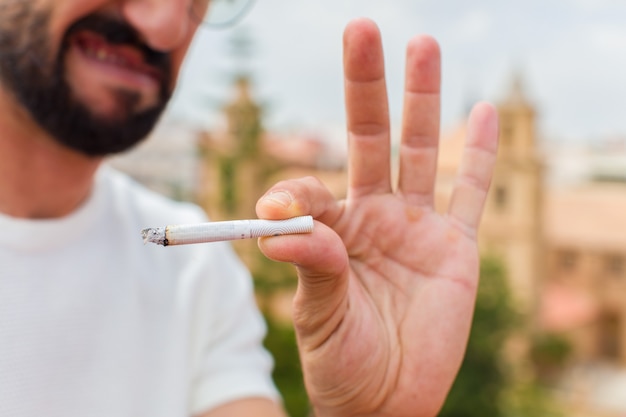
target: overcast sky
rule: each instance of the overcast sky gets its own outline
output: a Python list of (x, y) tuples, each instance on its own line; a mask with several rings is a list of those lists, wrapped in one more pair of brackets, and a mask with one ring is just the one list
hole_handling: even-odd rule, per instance
[(405, 45), (414, 34), (427, 33), (436, 37), (441, 44), (443, 60), (443, 124), (448, 127), (463, 117), (470, 102), (483, 99), (498, 103), (506, 92), (515, 73), (521, 73), (529, 98), (538, 106), (540, 134), (547, 139), (588, 140), (614, 135), (626, 136), (626, 0), (519, 0), (259, 0), (251, 12), (236, 28), (223, 31), (202, 30), (193, 46), (170, 116), (211, 125), (217, 104), (226, 98), (227, 75), (234, 65), (227, 41), (236, 33), (248, 33), (254, 44), (254, 53), (249, 62), (254, 74), (256, 96), (267, 105), (267, 126), (278, 129), (297, 128), (314, 129), (318, 126), (341, 125), (344, 119), (342, 88), (341, 49), (343, 27), (351, 18), (365, 16), (376, 20), (382, 31), (392, 116), (396, 123), (400, 118)]

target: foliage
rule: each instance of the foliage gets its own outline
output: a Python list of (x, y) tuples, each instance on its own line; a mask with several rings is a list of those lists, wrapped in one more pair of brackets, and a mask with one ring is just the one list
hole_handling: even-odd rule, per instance
[(236, 191), (235, 182), (236, 162), (233, 158), (225, 157), (219, 161), (221, 187), (222, 191), (221, 206), (222, 210), (227, 213), (234, 213), (236, 209)]
[(564, 337), (558, 334), (552, 333), (538, 334), (533, 338), (530, 350), (530, 358), (535, 369), (537, 375), (544, 383), (551, 383), (555, 379), (566, 364), (570, 356), (572, 349), (571, 343)]
[(534, 338), (531, 348), (531, 357), (534, 363), (538, 365), (556, 366), (559, 367), (565, 363), (571, 353), (572, 347), (570, 343), (567, 339), (560, 335), (552, 333), (545, 333), (547, 334), (538, 335)]
[(556, 407), (547, 390), (541, 385), (532, 380), (530, 381), (518, 381), (507, 388), (506, 392), (503, 393), (502, 401), (506, 406), (506, 417), (562, 417), (561, 411)]
[[(268, 326), (268, 332), (264, 344), (275, 360), (275, 368), (273, 374), (273, 379), (283, 398), (284, 405), (290, 417), (305, 417), (309, 415), (310, 410), (308, 398), (304, 385), (298, 350), (293, 325), (284, 317), (276, 317), (267, 309), (264, 313)], [(271, 300), (272, 295), (294, 288), (296, 284), (295, 273), (292, 265), (272, 261), (259, 254), (259, 258), (254, 261), (256, 267), (253, 272), (255, 279), (255, 289), (263, 307), (264, 300)]]
[(283, 397), (284, 405), (289, 416), (294, 417), (305, 417), (309, 415), (310, 411), (308, 397), (304, 385), (300, 364), (297, 346), (295, 339), (295, 333), (292, 326), (283, 324), (273, 319), (269, 316), (267, 319), (268, 323), (268, 335), (265, 342), (266, 347), (272, 354), (276, 362), (273, 377), (278, 389)]
[(277, 292), (295, 288), (297, 282), (295, 275), (294, 267), (288, 263), (282, 263), (273, 261), (265, 257), (259, 253), (254, 262), (255, 266), (253, 274), (255, 278), (255, 290), (257, 294), (262, 297), (269, 297)]

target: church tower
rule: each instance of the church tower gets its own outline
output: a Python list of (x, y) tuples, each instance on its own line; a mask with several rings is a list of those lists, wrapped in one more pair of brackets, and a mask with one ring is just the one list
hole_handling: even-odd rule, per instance
[(262, 120), (262, 107), (252, 99), (249, 79), (242, 76), (235, 81), (235, 97), (222, 109), (226, 122), (226, 132), (205, 134), (201, 141), (200, 146), (204, 161), (205, 171), (203, 205), (212, 218), (217, 220), (255, 217), (254, 207), (257, 200), (265, 190), (270, 160), (264, 153), (261, 146), (263, 133)]
[(505, 263), (512, 293), (520, 312), (534, 317), (537, 310), (537, 291), (544, 271), (543, 206), (543, 169), (537, 146), (535, 130), (535, 110), (525, 96), (520, 78), (516, 77), (507, 96), (498, 106), (500, 129), (500, 137), (498, 155), (494, 177), (486, 203), (480, 237), (482, 249), (501, 258)]
[[(250, 80), (243, 75), (234, 80), (234, 98), (223, 107), (223, 114), (226, 122), (225, 131), (205, 132), (199, 137), (199, 150), (202, 160), (202, 182), (199, 201), (212, 220), (222, 220), (255, 218), (255, 203), (267, 189), (268, 178), (274, 165), (272, 159), (263, 150), (262, 106), (253, 99), (251, 91)], [(245, 240), (232, 243), (241, 258), (252, 268), (257, 251), (256, 240)]]

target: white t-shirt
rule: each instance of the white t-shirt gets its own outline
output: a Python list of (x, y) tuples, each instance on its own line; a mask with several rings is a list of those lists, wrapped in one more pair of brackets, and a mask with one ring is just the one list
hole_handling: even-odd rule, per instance
[(143, 244), (140, 234), (142, 228), (177, 223), (205, 221), (203, 212), (195, 206), (172, 202), (139, 186), (123, 175), (104, 166), (97, 175), (95, 188), (89, 200), (73, 214), (57, 220), (23, 220), (0, 215), (0, 417), (186, 417), (235, 399), (249, 397), (279, 397), (271, 380), (272, 359), (261, 345), (266, 326), (256, 308), (250, 276), (226, 243), (168, 247)]

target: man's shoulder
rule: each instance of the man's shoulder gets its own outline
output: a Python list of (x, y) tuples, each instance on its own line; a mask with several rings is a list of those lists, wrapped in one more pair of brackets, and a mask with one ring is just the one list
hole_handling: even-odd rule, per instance
[(176, 201), (149, 189), (136, 181), (126, 174), (105, 165), (98, 174), (97, 181), (98, 192), (107, 194), (109, 203), (113, 205), (114, 212), (120, 215), (136, 217), (139, 221), (156, 226), (177, 223), (190, 223), (208, 221), (204, 212), (198, 205), (188, 202)]

